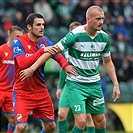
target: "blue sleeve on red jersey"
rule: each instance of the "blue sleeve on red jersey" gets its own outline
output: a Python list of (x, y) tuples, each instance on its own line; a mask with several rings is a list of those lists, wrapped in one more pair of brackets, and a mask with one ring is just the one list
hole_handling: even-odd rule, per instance
[(12, 45), (14, 53), (14, 59), (17, 55), (21, 54), (24, 54), (25, 56), (25, 53), (21, 42), (16, 38), (15, 38), (12, 43)]
[[(46, 48), (48, 46), (53, 46), (54, 45), (48, 38), (47, 36), (46, 38), (47, 42), (46, 40), (45, 44)], [(58, 54), (54, 54), (56, 55), (52, 56), (52, 57), (54, 60), (57, 55), (58, 57)]]
[(42, 47), (53, 46), (54, 44), (47, 38), (49, 37), (44, 36), (40, 38), (36, 46), (37, 50), (41, 48)]
[(45, 45), (46, 47), (49, 46), (53, 46), (54, 45), (48, 38), (47, 36), (46, 39)]

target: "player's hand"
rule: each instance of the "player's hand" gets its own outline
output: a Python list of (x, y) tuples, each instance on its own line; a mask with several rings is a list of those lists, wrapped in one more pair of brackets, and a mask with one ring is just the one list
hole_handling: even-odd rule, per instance
[(56, 94), (57, 99), (59, 99), (62, 92), (62, 89), (57, 89)]
[(113, 93), (112, 97), (114, 98), (114, 103), (116, 101), (120, 98), (120, 94), (119, 85), (117, 85), (115, 86), (114, 84)]
[(28, 80), (31, 76), (32, 78), (32, 76), (34, 72), (31, 68), (26, 68), (28, 69), (25, 69), (21, 71), (20, 71), (19, 75), (20, 73), (20, 77), (21, 81), (23, 81), (27, 79)]
[(69, 78), (71, 74), (72, 74), (76, 76), (78, 75), (78, 74), (77, 70), (73, 67), (75, 66), (70, 65), (66, 67), (65, 70), (65, 71), (68, 77), (69, 75)]
[(45, 52), (52, 54), (50, 55), (54, 55), (58, 53), (58, 51), (55, 47), (51, 46), (46, 47), (44, 49), (44, 53), (47, 53)]

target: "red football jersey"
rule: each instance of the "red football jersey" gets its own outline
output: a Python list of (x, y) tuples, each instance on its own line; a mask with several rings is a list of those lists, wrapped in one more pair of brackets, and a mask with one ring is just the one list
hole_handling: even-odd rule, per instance
[[(33, 56), (33, 54), (39, 50), (39, 49), (45, 45), (47, 45), (47, 39), (45, 38), (44, 37), (43, 42), (40, 42), (40, 40), (37, 42), (33, 42), (29, 39), (28, 34), (26, 34), (24, 35), (19, 37), (15, 39), (14, 38), (13, 45), (14, 53), (15, 69), (16, 73), (15, 78), (16, 78), (14, 88), (16, 92), (29, 92), (34, 93), (44, 91), (45, 87), (46, 88), (44, 76), (41, 72), (41, 69), (44, 73), (43, 67), (44, 69), (44, 65), (37, 70), (31, 78), (27, 81), (28, 80), (21, 81), (19, 75), (20, 77), (19, 72), (22, 70), (18, 64), (18, 63), (15, 57), (17, 56), (24, 55), (28, 58), (29, 56)], [(20, 59), (24, 62), (25, 62), (25, 57), (24, 59)], [(24, 69), (30, 67), (26, 65)], [(32, 62), (31, 60), (31, 64), (33, 64), (37, 59), (36, 60)], [(27, 63), (28, 65), (28, 62)]]
[(13, 55), (13, 51), (6, 43), (0, 46), (0, 91), (12, 91), (14, 83), (15, 78), (13, 77), (15, 77), (15, 73), (14, 68), (15, 70), (14, 65)]

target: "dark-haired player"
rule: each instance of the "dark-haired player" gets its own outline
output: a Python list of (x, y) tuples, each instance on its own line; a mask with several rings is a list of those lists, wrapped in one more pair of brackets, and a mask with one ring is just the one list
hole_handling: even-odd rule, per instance
[(70, 66), (65, 58), (60, 54), (55, 54), (55, 51), (52, 52), (50, 48), (53, 44), (47, 37), (43, 36), (44, 32), (44, 24), (45, 24), (43, 16), (40, 14), (33, 13), (28, 16), (26, 20), (26, 24), (28, 29), (28, 33), (16, 39), (14, 39), (13, 44), (14, 55), (16, 78), (14, 86), (14, 92), (16, 92), (15, 112), (16, 118), (16, 126), (15, 133), (24, 133), (26, 129), (26, 125), (28, 117), (31, 112), (33, 113), (33, 117), (42, 121), (44, 128), (44, 132), (49, 133), (53, 133), (55, 126), (54, 109), (51, 98), (47, 89), (45, 80), (44, 75), (44, 64), (41, 66), (39, 68), (29, 80), (21, 81), (19, 74), (20, 74), (20, 71), (29, 67), (43, 54), (44, 54), (49, 51), (50, 53), (50, 51), (54, 54), (53, 59), (54, 59), (61, 65), (63, 69), (70, 71), (75, 71), (74, 67)]

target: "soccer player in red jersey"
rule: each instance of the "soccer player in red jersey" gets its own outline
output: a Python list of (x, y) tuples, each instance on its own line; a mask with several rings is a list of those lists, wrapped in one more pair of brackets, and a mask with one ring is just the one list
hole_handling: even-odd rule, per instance
[[(14, 55), (16, 78), (14, 86), (14, 92), (16, 93), (15, 110), (15, 116), (16, 126), (15, 133), (24, 133), (26, 129), (26, 125), (28, 117), (31, 112), (33, 113), (33, 117), (42, 121), (44, 129), (46, 133), (53, 133), (54, 130), (56, 126), (55, 122), (54, 113), (54, 109), (51, 98), (47, 89), (45, 80), (44, 75), (44, 64), (37, 69), (34, 74), (30, 79), (22, 81), (21, 80), (19, 75), (20, 71), (29, 67), (43, 54), (45, 54), (44, 55), (52, 49), (49, 48), (53, 46), (53, 44), (47, 37), (43, 36), (44, 28), (44, 24), (45, 24), (43, 16), (40, 14), (33, 13), (28, 16), (26, 20), (26, 24), (28, 29), (28, 33), (18, 38), (14, 39), (12, 44), (13, 44)], [(73, 66), (69, 65), (66, 59), (60, 54), (54, 54), (58, 51), (53, 50), (53, 52), (52, 52), (54, 56), (51, 55), (53, 59), (55, 59), (61, 66), (65, 71), (72, 73), (76, 71)]]
[(8, 119), (9, 124), (8, 125), (7, 133), (13, 133), (13, 132), (15, 128), (14, 114), (13, 105), (13, 95), (12, 90), (13, 92), (13, 86), (15, 78), (14, 76), (15, 74), (14, 69), (15, 71), (14, 66), (13, 52), (12, 47), (12, 42), (15, 37), (20, 37), (18, 36), (23, 35), (23, 31), (20, 27), (16, 26), (13, 26), (9, 29), (8, 34), (9, 38), (8, 42), (0, 46), (0, 106), (2, 109), (3, 113), (7, 113)]

